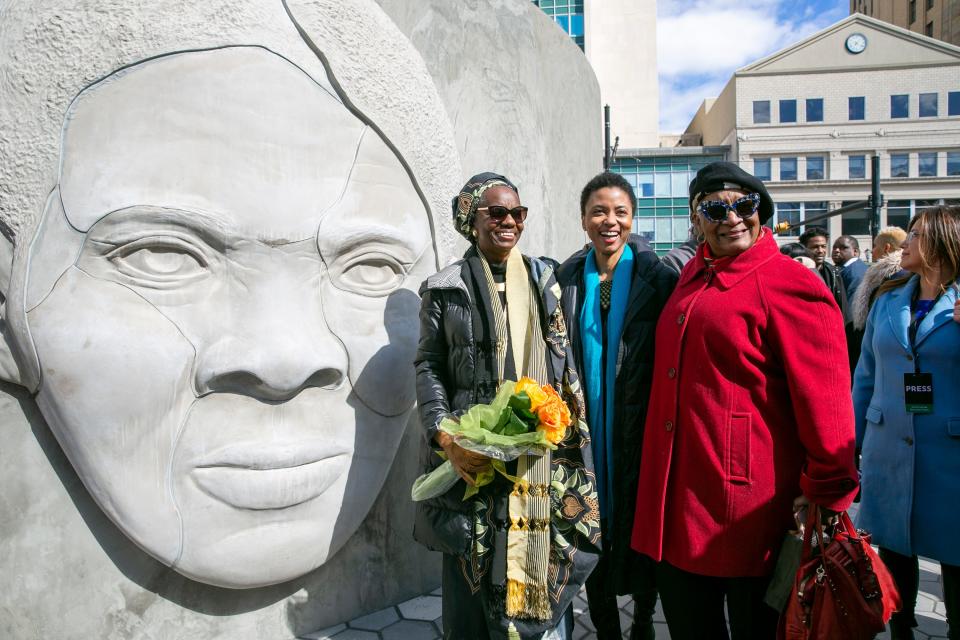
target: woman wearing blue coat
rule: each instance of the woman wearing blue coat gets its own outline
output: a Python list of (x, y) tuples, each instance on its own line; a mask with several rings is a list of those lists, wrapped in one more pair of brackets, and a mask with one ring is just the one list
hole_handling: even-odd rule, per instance
[(903, 600), (903, 609), (890, 620), (892, 638), (913, 638), (914, 612), (918, 587), (918, 554), (941, 561), (946, 609), (951, 638), (960, 638), (960, 512), (955, 505), (960, 487), (960, 318), (954, 318), (960, 262), (960, 207), (941, 207), (925, 210), (912, 220), (903, 247), (902, 267), (916, 275), (884, 284), (867, 321), (860, 360), (855, 371), (853, 393), (857, 430), (857, 443), (861, 450), (862, 494), (859, 524), (870, 531), (896, 581)]

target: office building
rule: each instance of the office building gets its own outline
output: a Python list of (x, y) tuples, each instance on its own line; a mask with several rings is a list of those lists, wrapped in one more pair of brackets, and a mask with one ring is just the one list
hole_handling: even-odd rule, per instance
[(620, 147), (658, 147), (659, 98), (656, 55), (656, 0), (531, 0), (561, 27), (584, 52), (594, 70), (600, 86), (602, 103), (611, 105), (611, 126), (613, 135), (620, 137)]
[[(718, 97), (705, 100), (685, 132), (684, 140), (709, 147), (729, 147), (728, 158), (764, 180), (778, 206), (774, 222), (795, 222), (814, 214), (866, 199), (870, 192), (870, 156), (879, 155), (881, 187), (885, 200), (880, 223), (904, 226), (917, 210), (935, 203), (960, 201), (960, 48), (857, 13), (793, 45), (736, 71)], [(834, 238), (841, 233), (855, 235), (869, 248), (869, 211), (864, 209), (830, 219), (826, 225)]]
[(960, 46), (960, 0), (850, 0), (850, 12), (864, 14), (921, 34)]

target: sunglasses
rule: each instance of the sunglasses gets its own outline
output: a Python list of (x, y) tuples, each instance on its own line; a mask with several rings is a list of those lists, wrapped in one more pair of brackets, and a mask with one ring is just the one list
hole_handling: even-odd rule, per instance
[(504, 220), (508, 214), (512, 216), (514, 220), (518, 224), (524, 222), (528, 212), (528, 208), (524, 206), (519, 206), (512, 209), (502, 206), (478, 207), (477, 211), (486, 210), (489, 218), (498, 223)]
[(728, 216), (728, 211), (734, 212), (739, 218), (744, 219), (748, 218), (756, 214), (759, 208), (760, 200), (760, 195), (757, 193), (751, 193), (741, 198), (740, 198), (729, 204), (723, 201), (715, 200), (701, 202), (698, 207), (700, 214), (709, 221), (716, 223), (720, 223), (726, 221)]

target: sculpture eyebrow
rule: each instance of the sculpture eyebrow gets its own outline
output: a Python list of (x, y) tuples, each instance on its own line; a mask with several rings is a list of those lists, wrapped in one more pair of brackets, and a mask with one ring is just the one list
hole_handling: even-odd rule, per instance
[(143, 224), (167, 223), (187, 228), (197, 233), (206, 239), (214, 242), (222, 241), (234, 233), (226, 219), (216, 213), (201, 211), (188, 211), (176, 208), (147, 205), (135, 205), (110, 212), (104, 215), (91, 226), (87, 233), (92, 232), (94, 228), (101, 225), (105, 227), (103, 231), (109, 232), (111, 226), (124, 224), (131, 220)]
[(377, 224), (366, 224), (345, 228), (340, 228), (328, 233), (323, 231), (322, 226), (318, 233), (318, 244), (322, 250), (333, 250), (339, 253), (343, 253), (358, 245), (373, 242), (385, 242), (395, 245), (399, 245), (410, 253), (412, 258), (418, 258), (429, 242), (424, 242), (424, 247), (419, 247), (419, 243), (403, 234), (400, 228), (392, 226)]

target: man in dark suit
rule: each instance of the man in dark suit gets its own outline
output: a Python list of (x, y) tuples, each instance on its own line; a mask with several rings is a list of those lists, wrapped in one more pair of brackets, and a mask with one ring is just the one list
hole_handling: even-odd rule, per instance
[(851, 304), (857, 288), (860, 284), (868, 268), (866, 264), (859, 258), (860, 250), (858, 242), (852, 235), (842, 235), (834, 242), (832, 250), (832, 257), (834, 264), (840, 267), (840, 275), (844, 283), (848, 300)]

